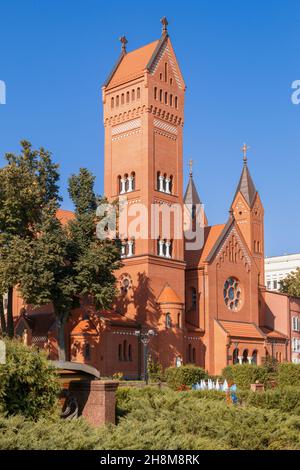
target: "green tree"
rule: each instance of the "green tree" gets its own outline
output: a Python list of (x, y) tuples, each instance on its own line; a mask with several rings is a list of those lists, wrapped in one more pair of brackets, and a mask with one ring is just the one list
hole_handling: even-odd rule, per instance
[(21, 144), (21, 151), (19, 155), (9, 153), (5, 154), (6, 165), (0, 169), (0, 296), (8, 292), (7, 319), (0, 311), (2, 333), (7, 334), (12, 337), (14, 333), (13, 316), (13, 289), (18, 283), (19, 264), (14, 252), (15, 247), (19, 240), (35, 239), (37, 235), (37, 226), (41, 220), (43, 209), (50, 201), (58, 206), (59, 201), (58, 190), (58, 165), (54, 164), (50, 153), (43, 148), (33, 150), (31, 144), (24, 140)]
[(297, 268), (296, 270), (286, 276), (280, 283), (280, 291), (289, 295), (293, 296), (300, 297), (300, 268)]
[(28, 304), (39, 305), (52, 303), (57, 321), (59, 360), (66, 360), (65, 341), (65, 325), (74, 308), (79, 305), (80, 297), (91, 294), (97, 308), (108, 309), (116, 293), (114, 272), (120, 265), (120, 248), (116, 242), (109, 240), (98, 240), (96, 236), (96, 226), (97, 220), (95, 211), (98, 199), (94, 192), (94, 178), (86, 169), (81, 169), (78, 175), (73, 175), (69, 182), (69, 192), (75, 207), (75, 218), (64, 227), (55, 216), (55, 204), (49, 204), (44, 208), (41, 222), (38, 228), (39, 235), (36, 239), (19, 240), (19, 245), (16, 249), (21, 268), (19, 275), (19, 287), (23, 297)]

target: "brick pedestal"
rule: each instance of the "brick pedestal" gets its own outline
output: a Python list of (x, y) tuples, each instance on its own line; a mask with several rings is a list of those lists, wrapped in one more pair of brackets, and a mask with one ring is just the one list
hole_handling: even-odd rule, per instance
[(98, 426), (110, 423), (116, 424), (115, 423), (116, 391), (119, 383), (115, 381), (93, 380), (90, 381), (86, 380), (78, 380), (80, 381), (69, 382), (69, 387), (68, 387), (70, 395), (75, 397), (78, 403), (79, 411), (79, 416), (84, 416), (89, 423), (94, 426)]

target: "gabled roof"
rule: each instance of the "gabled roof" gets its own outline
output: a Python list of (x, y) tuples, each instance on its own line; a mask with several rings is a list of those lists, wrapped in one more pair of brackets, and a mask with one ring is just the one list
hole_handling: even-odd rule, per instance
[(266, 327), (261, 327), (261, 329), (265, 335), (267, 335), (268, 338), (280, 339), (284, 340), (289, 338), (284, 334), (276, 330), (272, 330)]
[(120, 84), (134, 79), (142, 76), (147, 68), (147, 66), (150, 62), (154, 52), (156, 49), (160, 41), (157, 40), (147, 45), (135, 50), (128, 53), (122, 53), (119, 58), (114, 68), (105, 83), (108, 89), (112, 88)]
[(79, 321), (72, 330), (70, 334), (73, 336), (74, 335), (95, 335), (99, 334), (93, 322), (89, 319)]
[(161, 304), (166, 303), (177, 303), (182, 304), (183, 302), (181, 301), (176, 293), (168, 283), (166, 283), (159, 296), (157, 300), (157, 302)]
[(138, 325), (136, 321), (129, 318), (114, 311), (101, 311), (100, 316), (101, 320), (102, 320), (112, 325), (128, 327), (135, 327), (135, 329)]
[(218, 233), (219, 231), (219, 233), (218, 237), (213, 240), (215, 240), (213, 245), (211, 245), (211, 248), (206, 257), (206, 261), (210, 262), (214, 256), (223, 240), (224, 239), (234, 223), (234, 218), (230, 217), (226, 225), (218, 226), (215, 227), (219, 227)]
[(255, 338), (264, 339), (264, 335), (258, 326), (254, 323), (242, 322), (238, 322), (226, 320), (215, 320), (226, 332), (226, 333), (232, 337), (249, 338)]
[(245, 159), (242, 172), (238, 185), (233, 201), (234, 201), (236, 197), (239, 192), (242, 194), (246, 201), (250, 208), (251, 206), (252, 208), (257, 192), (248, 168), (247, 161)]

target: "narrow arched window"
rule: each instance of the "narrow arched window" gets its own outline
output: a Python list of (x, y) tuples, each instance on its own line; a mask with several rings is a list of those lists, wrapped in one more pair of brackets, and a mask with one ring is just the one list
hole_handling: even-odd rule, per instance
[(128, 349), (128, 360), (131, 361), (132, 361), (132, 346), (133, 345), (129, 344)]
[(115, 108), (114, 107), (114, 97), (112, 97), (111, 100), (111, 109)]
[(188, 362), (191, 363), (192, 361), (192, 347), (190, 343), (188, 346)]
[(133, 88), (132, 93), (132, 101), (136, 100), (135, 99), (135, 91)]
[(181, 328), (181, 315), (179, 312), (177, 315), (177, 324), (178, 328)]
[(165, 78), (165, 82), (169, 81), (168, 80), (168, 65), (166, 61), (164, 65)]
[(173, 96), (171, 93), (169, 96), (169, 102), (170, 106), (173, 106)]
[(154, 99), (157, 100), (157, 87), (154, 87)]
[(123, 345), (123, 360), (126, 361), (127, 361), (127, 342), (128, 341), (124, 340)]
[(131, 176), (131, 187), (132, 189), (130, 190), (135, 191), (136, 185), (136, 179), (135, 172), (132, 172), (130, 176)]
[(119, 104), (119, 95), (117, 95), (116, 98), (116, 105), (118, 108)]
[(140, 87), (138, 87), (137, 90), (137, 99), (140, 99)]
[(192, 287), (191, 292), (191, 304), (193, 309), (196, 309), (197, 305), (197, 292), (195, 287)]
[(169, 93), (165, 92), (164, 99), (164, 103), (167, 104), (168, 104), (168, 94)]
[(119, 344), (118, 347), (118, 357), (119, 361), (122, 361), (123, 357), (122, 352), (122, 344)]
[(127, 91), (126, 96), (126, 103), (129, 103), (130, 101), (130, 95), (129, 91)]
[(159, 101), (162, 102), (163, 91), (160, 89), (159, 92)]
[(171, 320), (171, 316), (170, 313), (167, 313), (166, 316), (166, 328), (171, 328), (172, 324)]
[(121, 105), (124, 105), (124, 93), (122, 93), (121, 98)]
[(178, 109), (178, 98), (176, 95), (175, 100), (175, 108)]

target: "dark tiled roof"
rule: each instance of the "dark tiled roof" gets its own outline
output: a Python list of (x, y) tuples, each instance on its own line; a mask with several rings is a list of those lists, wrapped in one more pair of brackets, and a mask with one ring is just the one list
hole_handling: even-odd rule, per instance
[(247, 162), (244, 162), (244, 164), (242, 172), (236, 192), (233, 201), (236, 197), (239, 191), (241, 193), (250, 207), (252, 207), (257, 192), (253, 181), (250, 174), (247, 164)]
[(184, 203), (188, 205), (199, 204), (201, 204), (201, 201), (199, 196), (195, 185), (193, 179), (192, 175), (190, 175), (188, 184), (186, 190), (184, 198)]

